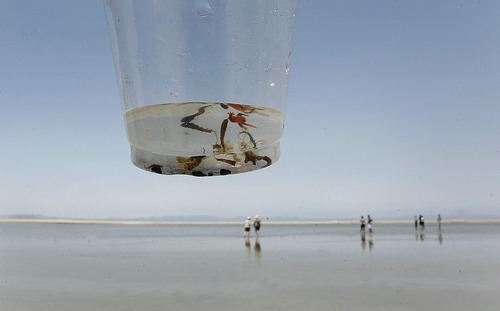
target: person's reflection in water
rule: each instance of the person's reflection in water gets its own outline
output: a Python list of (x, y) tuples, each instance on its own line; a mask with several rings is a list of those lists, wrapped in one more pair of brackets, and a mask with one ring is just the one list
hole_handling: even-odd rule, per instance
[(366, 240), (365, 231), (361, 231), (361, 246), (363, 251), (365, 250), (366, 246)]
[(260, 259), (261, 255), (261, 246), (259, 240), (259, 238), (257, 238), (255, 242), (254, 249), (254, 251), (256, 258)]
[(368, 239), (369, 250), (371, 251), (374, 245), (372, 237), (372, 232), (369, 232), (369, 241)]
[(245, 246), (248, 256), (252, 255), (251, 254), (251, 248), (250, 239), (246, 238), (244, 239), (245, 241)]
[(426, 230), (422, 229), (420, 231), (420, 240), (423, 241), (425, 240), (425, 231)]
[(439, 224), (438, 235), (438, 239), (440, 244), (442, 244), (443, 240), (442, 232), (441, 227)]
[[(254, 245), (253, 250), (257, 262), (260, 262), (261, 254), (261, 245), (259, 239), (260, 238), (257, 238)], [(252, 250), (251, 243), (250, 239), (245, 239), (245, 248), (247, 255), (248, 258), (252, 258)]]

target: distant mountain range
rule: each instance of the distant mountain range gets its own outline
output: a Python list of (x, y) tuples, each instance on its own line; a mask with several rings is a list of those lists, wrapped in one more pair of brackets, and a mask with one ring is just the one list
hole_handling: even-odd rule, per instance
[(59, 218), (48, 217), (43, 215), (37, 214), (19, 214), (17, 215), (10, 215), (4, 216), (6, 215), (0, 215), (0, 218), (5, 219), (34, 219), (32, 220), (41, 219), (57, 219)]
[[(70, 220), (93, 220), (116, 221), (140, 221), (163, 222), (228, 222), (243, 221), (246, 217), (244, 216), (225, 218), (207, 215), (168, 216), (157, 216), (133, 218), (110, 218), (100, 219), (96, 218), (82, 219), (62, 217), (55, 217), (38, 214), (18, 214), (14, 215), (0, 215), (0, 219), (14, 219), (37, 220), (57, 220), (61, 219)], [(270, 217), (260, 217), (264, 221), (345, 221), (356, 221), (359, 219), (347, 218), (324, 218), (319, 217), (315, 218), (305, 218), (281, 216), (274, 216)], [(499, 217), (482, 215), (477, 215), (474, 217), (446, 217), (446, 219), (484, 220), (499, 219)], [(379, 221), (402, 220), (413, 220), (413, 217), (405, 219), (397, 218), (379, 217), (373, 220)], [(427, 218), (427, 220), (436, 220), (431, 218)]]
[[(119, 218), (115, 217), (99, 219), (92, 218), (84, 220), (94, 220), (117, 221), (140, 221), (163, 222), (227, 222), (242, 221), (247, 217), (245, 216), (225, 218), (207, 215), (189, 215), (185, 216), (156, 216), (132, 218)], [(47, 219), (54, 220), (62, 219), (79, 220), (83, 220), (81, 219), (63, 217), (55, 217), (36, 214), (18, 214), (16, 215), (0, 215), (0, 219), (14, 219), (47, 220)], [(262, 220), (283, 221), (314, 221), (319, 220), (328, 221), (333, 219), (314, 218), (284, 217), (279, 216), (277, 217), (262, 217)]]

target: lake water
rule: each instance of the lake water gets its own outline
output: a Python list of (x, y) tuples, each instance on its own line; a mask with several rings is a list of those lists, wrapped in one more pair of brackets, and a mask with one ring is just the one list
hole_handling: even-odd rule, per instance
[(244, 240), (242, 226), (226, 225), (170, 225), (154, 226), (11, 223), (0, 223), (0, 310), (264, 310), (403, 310), (497, 310), (500, 303), (500, 224), (443, 224), (442, 229), (430, 224), (422, 231), (408, 225), (374, 225), (374, 233), (361, 235), (357, 225), (267, 225), (264, 221), (259, 240), (253, 235), (249, 241)]

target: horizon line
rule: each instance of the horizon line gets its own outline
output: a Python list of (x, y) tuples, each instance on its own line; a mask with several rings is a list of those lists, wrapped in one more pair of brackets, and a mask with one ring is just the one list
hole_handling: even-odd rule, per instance
[[(0, 219), (0, 223), (32, 223), (55, 224), (78, 224), (101, 225), (240, 225), (244, 223), (244, 221), (155, 221), (133, 220), (85, 220), (63, 219), (13, 219)], [(319, 221), (301, 221), (266, 221), (262, 220), (262, 223), (268, 225), (359, 225), (359, 221), (345, 220)], [(478, 219), (474, 220), (470, 219), (453, 219), (449, 220), (442, 220), (441, 224), (500, 224), (500, 219)], [(383, 220), (381, 221), (373, 221), (374, 224), (414, 224), (414, 220)], [(425, 221), (429, 224), (438, 224), (437, 220)]]

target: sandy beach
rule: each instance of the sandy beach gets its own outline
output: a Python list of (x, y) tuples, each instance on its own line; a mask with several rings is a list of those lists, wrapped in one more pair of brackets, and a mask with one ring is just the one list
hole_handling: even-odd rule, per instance
[(277, 225), (263, 224), (260, 238), (256, 239), (254, 232), (248, 240), (244, 239), (242, 225), (151, 225), (121, 226), (105, 224), (81, 224), (26, 222), (1, 222), (0, 228), (0, 310), (216, 310), (416, 310), (497, 310), (500, 300), (499, 273), (500, 252), (496, 246), (500, 241), (500, 225), (496, 223), (443, 223), (441, 230), (430, 222), (425, 229), (415, 230), (411, 222), (384, 224), (374, 224), (374, 232), (361, 234), (357, 225), (285, 224)]

